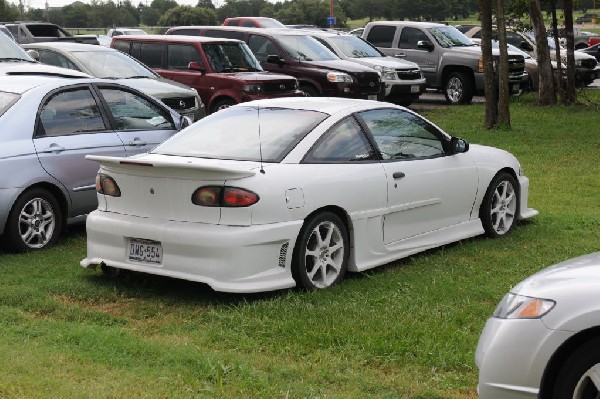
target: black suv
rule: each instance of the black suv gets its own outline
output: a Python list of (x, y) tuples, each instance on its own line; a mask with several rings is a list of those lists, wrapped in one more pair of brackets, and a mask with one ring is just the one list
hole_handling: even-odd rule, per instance
[(188, 35), (238, 39), (246, 42), (264, 69), (270, 71), (294, 76), (298, 81), (300, 89), (310, 96), (326, 96), (356, 98), (376, 100), (383, 98), (383, 88), (379, 74), (374, 69), (348, 61), (340, 59), (322, 44), (304, 32), (292, 29), (269, 29), (241, 28), (218, 26), (187, 26), (171, 28), (167, 31), (166, 35)]

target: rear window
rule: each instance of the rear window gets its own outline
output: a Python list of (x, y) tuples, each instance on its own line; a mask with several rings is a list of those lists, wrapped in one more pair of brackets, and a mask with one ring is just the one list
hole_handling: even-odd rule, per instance
[(250, 161), (280, 162), (296, 145), (302, 139), (319, 124), (330, 115), (321, 112), (280, 108), (261, 108), (238, 106), (222, 110), (202, 119), (157, 147), (151, 152), (166, 155), (219, 159), (226, 159)]
[(0, 90), (0, 116), (6, 112), (19, 98), (20, 97), (19, 95), (14, 93), (2, 92)]

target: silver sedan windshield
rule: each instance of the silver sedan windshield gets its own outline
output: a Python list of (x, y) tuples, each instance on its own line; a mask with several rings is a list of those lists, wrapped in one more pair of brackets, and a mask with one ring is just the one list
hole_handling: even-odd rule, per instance
[(117, 79), (124, 78), (141, 77), (156, 78), (155, 74), (143, 65), (126, 55), (117, 51), (103, 51), (99, 52), (85, 51), (83, 52), (73, 52), (72, 55), (87, 68), (92, 75), (99, 78), (112, 78)]
[(342, 36), (330, 37), (329, 40), (339, 47), (342, 52), (347, 56), (353, 58), (379, 57), (383, 57), (378, 51), (369, 44), (363, 40), (355, 36), (351, 35), (340, 35)]

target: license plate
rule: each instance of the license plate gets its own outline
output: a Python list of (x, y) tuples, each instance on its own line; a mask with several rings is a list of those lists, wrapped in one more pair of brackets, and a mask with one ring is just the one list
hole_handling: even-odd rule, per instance
[(411, 93), (419, 93), (420, 89), (418, 85), (411, 85), (410, 90)]
[(372, 100), (376, 101), (378, 98), (378, 96), (376, 95), (368, 95), (368, 100)]
[(157, 264), (162, 263), (162, 257), (163, 253), (161, 243), (156, 241), (132, 238), (128, 242), (128, 259), (131, 261), (144, 263)]

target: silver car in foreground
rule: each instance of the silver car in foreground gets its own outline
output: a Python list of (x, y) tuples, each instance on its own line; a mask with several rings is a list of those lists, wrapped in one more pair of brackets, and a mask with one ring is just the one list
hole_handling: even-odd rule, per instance
[(502, 399), (531, 398), (554, 399), (594, 399), (600, 397), (600, 251), (554, 265), (531, 276), (513, 288), (502, 300), (484, 327), (476, 352), (476, 362), (479, 369), (479, 379), (478, 392), (481, 399)]
[(36, 75), (26, 76), (0, 76), (0, 235), (0, 243), (17, 252), (44, 248), (56, 241), (67, 222), (83, 221), (88, 213), (98, 207), (95, 178), (99, 167), (97, 163), (84, 160), (87, 154), (122, 156), (128, 156), (148, 151), (187, 125), (190, 121), (158, 101), (132, 88), (98, 79), (66, 79)]

